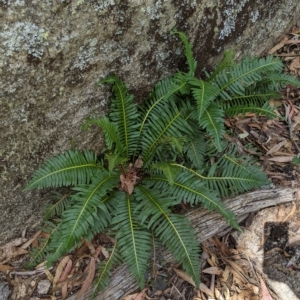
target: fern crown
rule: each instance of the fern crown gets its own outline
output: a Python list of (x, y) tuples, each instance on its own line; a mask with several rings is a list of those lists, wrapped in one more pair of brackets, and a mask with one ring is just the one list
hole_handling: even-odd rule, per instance
[(233, 63), (233, 52), (226, 51), (223, 59), (212, 73), (206, 73), (206, 81), (195, 77), (196, 64), (191, 46), (183, 32), (176, 32), (183, 43), (188, 64), (188, 72), (180, 72), (157, 83), (144, 104), (138, 108), (124, 82), (114, 74), (99, 81), (99, 84), (109, 84), (112, 88), (112, 96), (109, 116), (85, 120), (84, 129), (96, 125), (101, 128), (105, 141), (105, 150), (100, 156), (88, 150), (69, 150), (47, 161), (33, 176), (25, 189), (52, 187), (60, 187), (65, 193), (58, 194), (58, 201), (46, 210), (44, 225), (50, 234), (39, 249), (33, 253), (31, 263), (35, 264), (46, 255), (48, 265), (80, 245), (83, 239), (90, 241), (97, 233), (105, 231), (116, 232), (115, 241), (108, 260), (99, 264), (100, 276), (95, 282), (95, 292), (104, 288), (108, 283), (112, 268), (123, 261), (127, 263), (140, 288), (144, 287), (148, 261), (154, 238), (162, 242), (198, 285), (200, 281), (199, 244), (188, 220), (182, 215), (174, 212), (174, 207), (182, 202), (192, 206), (199, 204), (211, 211), (217, 210), (234, 228), (239, 228), (235, 216), (222, 203), (221, 198), (247, 191), (268, 183), (267, 177), (251, 159), (238, 154), (235, 147), (228, 144), (223, 137), (225, 117), (252, 112), (265, 115), (271, 118), (278, 117), (267, 101), (278, 96), (278, 90), (288, 83), (299, 86), (295, 79), (281, 73), (283, 66), (280, 60), (270, 56), (266, 58), (247, 58), (238, 64)]

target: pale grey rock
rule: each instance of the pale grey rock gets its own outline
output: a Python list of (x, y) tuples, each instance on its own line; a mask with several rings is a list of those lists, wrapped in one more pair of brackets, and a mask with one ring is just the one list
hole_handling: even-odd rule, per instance
[(50, 200), (49, 190), (24, 192), (23, 189), (36, 168), (45, 160), (71, 147), (70, 138), (80, 148), (84, 147), (99, 151), (102, 143), (100, 131), (96, 129), (84, 133), (81, 128), (84, 119), (90, 116), (106, 114), (109, 92), (108, 87), (99, 87), (95, 85), (96, 81), (113, 72), (123, 78), (138, 102), (144, 99), (156, 81), (175, 72), (177, 68), (185, 68), (185, 61), (182, 52), (182, 46), (177, 37), (169, 35), (173, 27), (186, 32), (191, 42), (198, 62), (198, 75), (203, 68), (209, 68), (219, 59), (226, 48), (231, 47), (235, 48), (237, 60), (247, 54), (258, 55), (264, 54), (270, 48), (297, 22), (300, 11), (300, 2), (288, 0), (272, 0), (268, 1), (252, 0), (233, 1), (205, 0), (72, 0), (0, 0), (0, 180), (1, 184), (0, 195), (0, 245), (14, 236), (19, 236), (24, 227), (34, 224), (40, 219), (44, 207)]
[(0, 300), (8, 300), (9, 298), (9, 296), (11, 292), (7, 283), (5, 282), (0, 282)]

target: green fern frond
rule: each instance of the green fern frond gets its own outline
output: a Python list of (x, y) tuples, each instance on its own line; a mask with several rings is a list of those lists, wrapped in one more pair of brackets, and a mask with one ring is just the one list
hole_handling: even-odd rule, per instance
[(184, 52), (188, 65), (189, 68), (188, 73), (193, 76), (195, 73), (197, 65), (197, 63), (195, 59), (192, 51), (192, 46), (190, 42), (189, 42), (185, 33), (176, 31), (173, 31), (172, 34), (178, 34), (183, 44), (184, 48)]
[(119, 203), (117, 216), (112, 220), (112, 224), (116, 225), (114, 229), (119, 230), (116, 236), (118, 243), (118, 247), (121, 254), (124, 260), (130, 268), (132, 274), (136, 280), (140, 288), (143, 288), (145, 279), (145, 275), (147, 267), (147, 261), (149, 258), (151, 251), (151, 236), (150, 232), (138, 225), (139, 223), (136, 213), (136, 205), (134, 201), (132, 201), (133, 195), (129, 196), (128, 194), (125, 194), (125, 201), (120, 201)]
[(270, 72), (272, 73), (267, 73), (261, 81), (257, 83), (257, 88), (259, 88), (263, 86), (268, 89), (278, 91), (282, 90), (286, 85), (292, 85), (296, 87), (300, 88), (300, 83), (298, 79), (290, 75), (282, 73), (283, 72)]
[(199, 259), (200, 247), (196, 240), (196, 237), (189, 222), (184, 216), (172, 214), (168, 207), (172, 204), (174, 198), (167, 197), (167, 194), (162, 194), (157, 191), (148, 189), (142, 186), (138, 186), (136, 189), (137, 198), (141, 201), (140, 207), (143, 208), (147, 207), (147, 210), (141, 209), (140, 219), (146, 222), (149, 229), (153, 230), (162, 242), (174, 256), (177, 261), (182, 264), (185, 271), (192, 277), (196, 284), (196, 286), (199, 285), (200, 278), (200, 263)]
[(269, 182), (266, 175), (261, 171), (259, 167), (255, 166), (251, 160), (246, 158), (242, 158), (238, 159), (234, 157), (224, 154), (209, 170), (208, 175), (206, 176), (192, 169), (176, 163), (170, 163), (173, 165), (179, 167), (196, 176), (206, 183), (210, 190), (218, 191), (222, 197), (226, 197), (230, 194), (234, 195), (240, 193), (268, 184)]
[(143, 109), (143, 113), (141, 119), (139, 131), (141, 134), (147, 127), (147, 121), (154, 117), (158, 116), (161, 111), (165, 110), (165, 105), (167, 105), (180, 101), (180, 100), (176, 95), (177, 92), (184, 88), (187, 83), (186, 81), (180, 82), (176, 82), (173, 77), (167, 77), (157, 83), (153, 89), (145, 106), (145, 109)]
[(205, 158), (205, 150), (206, 144), (204, 140), (203, 132), (197, 129), (196, 133), (191, 140), (187, 141), (187, 142), (184, 146), (183, 152), (184, 151), (185, 152), (187, 157), (195, 168), (199, 169), (202, 168)]
[(228, 101), (224, 102), (224, 108), (229, 108), (233, 106), (243, 106), (248, 103), (252, 103), (253, 105), (260, 106), (272, 99), (277, 99), (281, 97), (281, 96), (278, 92), (266, 89), (267, 90), (261, 90), (255, 87), (250, 87), (252, 88), (247, 88), (244, 95), (239, 95), (232, 97), (231, 101)]
[(187, 172), (180, 172), (174, 181), (171, 187), (167, 182), (167, 180), (160, 175), (153, 175), (149, 181), (149, 179), (145, 179), (146, 184), (151, 181), (155, 183), (154, 187), (160, 190), (162, 194), (167, 193), (173, 197), (179, 199), (185, 203), (189, 203), (193, 206), (194, 205), (201, 204), (205, 208), (211, 211), (217, 210), (230, 224), (234, 228), (239, 228), (238, 224), (234, 215), (230, 210), (226, 209), (225, 205), (220, 201), (219, 193), (215, 191), (209, 190), (207, 186), (196, 177), (192, 174)]
[(117, 245), (118, 247), (118, 243), (116, 242), (112, 249), (108, 249), (106, 250), (111, 250), (110, 257), (106, 260), (108, 261), (100, 262), (99, 266), (99, 270), (100, 274), (99, 276), (94, 283), (94, 290), (91, 296), (92, 300), (96, 296), (98, 292), (103, 290), (108, 286), (110, 277), (111, 277), (111, 272), (113, 268), (122, 263), (122, 259), (121, 255), (118, 250)]
[(213, 103), (211, 103), (207, 109), (205, 111), (202, 116), (201, 120), (199, 121), (199, 125), (206, 130), (209, 135), (211, 136), (218, 151), (223, 151), (221, 141), (223, 138), (223, 133), (225, 132), (224, 123), (224, 112), (221, 106), (217, 104)]
[(56, 193), (53, 194), (60, 200), (58, 200), (52, 205), (48, 205), (45, 210), (44, 215), (44, 220), (47, 220), (51, 218), (56, 215), (59, 216), (63, 213), (63, 211), (70, 205), (71, 199), (70, 195), (71, 197), (72, 192), (69, 192), (63, 195), (60, 195), (62, 194), (56, 192)]
[(130, 157), (135, 149), (135, 145), (139, 137), (139, 134), (137, 120), (139, 115), (137, 109), (136, 104), (133, 103), (133, 96), (129, 93), (125, 84), (115, 75), (111, 75), (103, 79), (98, 82), (99, 84), (104, 83), (108, 83), (112, 84), (112, 88), (115, 97), (112, 100), (111, 104), (111, 108), (110, 117), (113, 123), (115, 123), (118, 129), (120, 137), (120, 141), (121, 145), (123, 145), (125, 149), (124, 153), (126, 157)]
[(86, 119), (85, 124), (84, 122), (83, 128), (84, 130), (88, 129), (91, 125), (95, 124), (99, 126), (103, 131), (106, 145), (109, 150), (114, 150), (115, 147), (119, 154), (125, 153), (124, 152), (124, 148), (120, 140), (119, 129), (117, 125), (109, 120), (107, 117), (101, 117), (103, 118)]
[(108, 168), (110, 172), (117, 166), (120, 165), (125, 164), (128, 159), (123, 157), (118, 154), (108, 153), (110, 154), (106, 154), (105, 156), (108, 162)]
[(34, 188), (53, 187), (70, 186), (71, 185), (84, 184), (90, 181), (94, 174), (95, 170), (103, 167), (97, 163), (97, 158), (95, 154), (85, 149), (82, 154), (79, 150), (70, 150), (53, 158), (49, 160), (39, 169), (35, 172), (32, 179), (24, 189), (27, 190)]
[(174, 182), (174, 180), (178, 173), (180, 169), (178, 167), (174, 167), (174, 166), (166, 162), (159, 162), (161, 163), (152, 164), (151, 167), (153, 169), (157, 169), (162, 171), (170, 185), (172, 185)]
[[(229, 153), (223, 155), (211, 169), (208, 173), (209, 176), (212, 176), (207, 180), (208, 186), (212, 189), (217, 189), (223, 197), (227, 197), (230, 194), (235, 195), (256, 188), (260, 187), (263, 185), (268, 185), (269, 181), (265, 173), (261, 171), (261, 168), (255, 165), (254, 161), (249, 157), (236, 157)], [(221, 177), (215, 177), (216, 175)]]
[(271, 119), (277, 118), (279, 117), (276, 113), (275, 111), (276, 107), (271, 107), (267, 101), (262, 107), (257, 107), (254, 103), (244, 104), (244, 106), (240, 106), (238, 105), (232, 106), (226, 110), (225, 109), (225, 114), (229, 117), (233, 117), (239, 114), (245, 115), (247, 113), (251, 112), (256, 114), (257, 115), (262, 115), (266, 116)]
[(235, 65), (234, 58), (235, 54), (233, 50), (231, 49), (229, 49), (225, 51), (222, 59), (220, 63), (218, 64), (217, 65), (214, 71), (210, 74), (206, 73), (207, 77), (209, 82), (212, 82), (218, 74), (222, 72), (222, 71), (234, 66)]
[(164, 136), (158, 141), (158, 145), (163, 144), (161, 145), (166, 145), (170, 146), (175, 150), (177, 154), (182, 152), (183, 151), (183, 147), (186, 142), (186, 138), (185, 136), (177, 137), (168, 136)]
[(35, 266), (45, 260), (48, 253), (48, 250), (49, 246), (52, 236), (56, 230), (57, 229), (56, 224), (46, 220), (43, 225), (44, 229), (43, 230), (50, 235), (46, 238), (43, 238), (39, 239), (39, 245), (37, 248), (33, 248), (30, 252), (30, 261), (26, 264), (26, 268), (31, 268)]
[(183, 136), (187, 133), (190, 134), (191, 130), (188, 124), (181, 116), (181, 112), (177, 110), (173, 109), (166, 109), (161, 112), (159, 117), (149, 120), (149, 126), (147, 131), (142, 137), (141, 143), (142, 147), (142, 154), (145, 166), (147, 166), (153, 157), (155, 153), (159, 155), (159, 148), (156, 147), (164, 136), (171, 136), (179, 138)]
[(265, 73), (268, 72), (272, 72), (281, 71), (283, 67), (282, 63), (279, 59), (269, 56), (265, 58), (252, 58), (248, 57), (241, 62), (241, 63), (230, 68), (222, 71), (215, 79), (212, 83), (217, 85), (220, 89), (220, 95), (224, 100), (229, 100), (235, 95), (243, 95), (246, 88), (262, 80)]
[[(100, 229), (104, 229), (110, 222), (110, 215), (106, 207), (101, 200), (105, 196), (107, 192), (111, 190), (117, 186), (120, 177), (112, 173), (111, 175), (106, 171), (103, 170), (97, 173), (94, 177), (91, 184), (87, 185), (82, 185), (74, 188), (77, 193), (73, 197), (73, 205), (63, 213), (60, 225), (60, 232), (57, 233), (59, 236), (60, 241), (63, 241), (63, 245), (59, 244), (60, 248), (58, 252), (56, 249), (55, 254), (52, 254), (48, 261), (52, 262), (75, 247), (81, 240), (83, 238), (90, 241), (94, 235), (98, 233)], [(99, 221), (99, 210), (102, 210), (102, 217)], [(95, 219), (97, 219), (97, 225), (95, 229)]]
[(193, 96), (196, 101), (197, 105), (198, 117), (199, 123), (201, 120), (201, 118), (204, 112), (208, 107), (210, 103), (214, 100), (219, 93), (219, 88), (208, 83), (204, 81), (196, 79), (197, 78), (192, 78), (189, 80), (189, 84), (193, 86), (192, 91)]

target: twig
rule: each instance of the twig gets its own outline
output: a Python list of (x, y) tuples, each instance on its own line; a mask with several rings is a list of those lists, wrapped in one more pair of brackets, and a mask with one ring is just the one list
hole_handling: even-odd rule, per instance
[(300, 57), (300, 54), (273, 54), (273, 56), (284, 57)]
[[(44, 272), (45, 268), (41, 268), (33, 271), (14, 271), (10, 272), (10, 274), (23, 276), (27, 276), (38, 275)], [(50, 270), (54, 267), (51, 267), (47, 270)]]

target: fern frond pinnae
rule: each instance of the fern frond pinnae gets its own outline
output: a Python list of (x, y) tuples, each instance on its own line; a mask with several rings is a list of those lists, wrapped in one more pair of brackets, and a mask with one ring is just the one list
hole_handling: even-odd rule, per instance
[(119, 132), (121, 145), (125, 147), (124, 154), (125, 157), (130, 157), (135, 149), (136, 142), (137, 142), (139, 137), (139, 133), (138, 129), (139, 125), (137, 122), (139, 116), (136, 105), (133, 101), (133, 95), (129, 94), (128, 90), (124, 82), (120, 80), (117, 76), (111, 75), (99, 81), (98, 83), (108, 83), (112, 84), (112, 88), (114, 95), (112, 99), (110, 107), (111, 109), (110, 116), (111, 121), (116, 124)]
[(236, 64), (234, 61), (234, 57), (235, 55), (233, 50), (231, 49), (229, 49), (224, 52), (223, 57), (220, 63), (218, 63), (214, 71), (210, 74), (206, 73), (209, 82), (212, 82), (218, 74), (222, 71), (234, 66)]
[(71, 197), (70, 197), (73, 192), (69, 192), (63, 195), (62, 195), (59, 193), (54, 193), (54, 195), (56, 195), (58, 199), (54, 204), (50, 205), (47, 206), (44, 213), (44, 220), (47, 220), (51, 218), (56, 215), (59, 216), (62, 214), (62, 213), (70, 204)]
[[(99, 210), (103, 211), (101, 220), (102, 230), (110, 223), (110, 215), (106, 207), (101, 200), (106, 194), (117, 186), (120, 177), (115, 174), (110, 174), (106, 171), (100, 171), (92, 180), (91, 184), (78, 186), (73, 188), (77, 193), (73, 195), (73, 205), (67, 210), (63, 212), (61, 222), (59, 226), (60, 227), (59, 238), (64, 243), (60, 246), (60, 250), (55, 252), (57, 254), (51, 256), (50, 260), (53, 261), (67, 252), (73, 249), (81, 240), (83, 238), (87, 240), (91, 240), (95, 234), (99, 232)], [(97, 231), (95, 233), (95, 219), (97, 219), (98, 225)]]
[(25, 188), (25, 190), (34, 188), (53, 187), (69, 186), (71, 185), (84, 184), (90, 181), (94, 174), (97, 169), (102, 168), (102, 166), (97, 163), (97, 156), (93, 153), (85, 149), (82, 154), (79, 150), (68, 150), (68, 151), (53, 158), (44, 163), (42, 167), (35, 172), (32, 179)]
[(172, 32), (172, 34), (178, 34), (183, 44), (184, 48), (184, 52), (188, 65), (189, 71), (188, 69), (188, 74), (193, 76), (195, 73), (197, 65), (197, 63), (194, 57), (192, 50), (192, 46), (188, 40), (186, 34), (175, 30), (175, 31)]
[(124, 260), (129, 267), (140, 288), (143, 288), (145, 279), (145, 274), (147, 267), (147, 261), (149, 258), (151, 251), (151, 236), (150, 232), (139, 226), (139, 221), (137, 218), (135, 201), (132, 201), (133, 195), (129, 195), (124, 193), (125, 201), (119, 201), (118, 214), (113, 218), (112, 223), (118, 231), (116, 238), (118, 242), (118, 248)]
[(106, 145), (109, 150), (113, 151), (116, 149), (119, 154), (123, 154), (125, 150), (122, 144), (120, 139), (119, 130), (117, 124), (112, 122), (106, 117), (101, 117), (103, 118), (86, 119), (85, 123), (84, 123), (83, 127), (85, 130), (93, 124), (95, 124), (99, 126), (99, 127), (103, 129)]
[(238, 105), (232, 106), (226, 110), (225, 109), (225, 114), (229, 117), (233, 117), (239, 114), (246, 115), (244, 114), (249, 113), (251, 112), (256, 114), (257, 115), (262, 115), (266, 116), (270, 119), (278, 118), (279, 117), (276, 113), (275, 111), (276, 107), (271, 107), (267, 101), (262, 107), (257, 107), (255, 104), (249, 103), (243, 106)]
[(200, 277), (200, 263), (199, 258), (200, 248), (193, 230), (191, 230), (191, 225), (185, 217), (181, 215), (172, 214), (168, 206), (171, 206), (174, 198), (172, 197), (168, 197), (167, 194), (162, 194), (157, 191), (148, 189), (142, 186), (138, 186), (136, 189), (137, 198), (141, 201), (140, 208), (147, 206), (147, 210), (141, 208), (140, 219), (144, 222), (146, 222), (148, 228), (154, 231), (156, 235), (174, 256), (177, 261), (182, 264), (184, 269), (193, 279), (197, 285), (199, 285)]
[(243, 95), (246, 88), (262, 80), (266, 72), (272, 72), (281, 71), (283, 66), (282, 62), (278, 59), (271, 56), (264, 58), (252, 58), (248, 57), (244, 59), (241, 63), (223, 71), (217, 75), (215, 79), (212, 83), (216, 85), (220, 88), (220, 95), (224, 100), (229, 100), (235, 95)]

